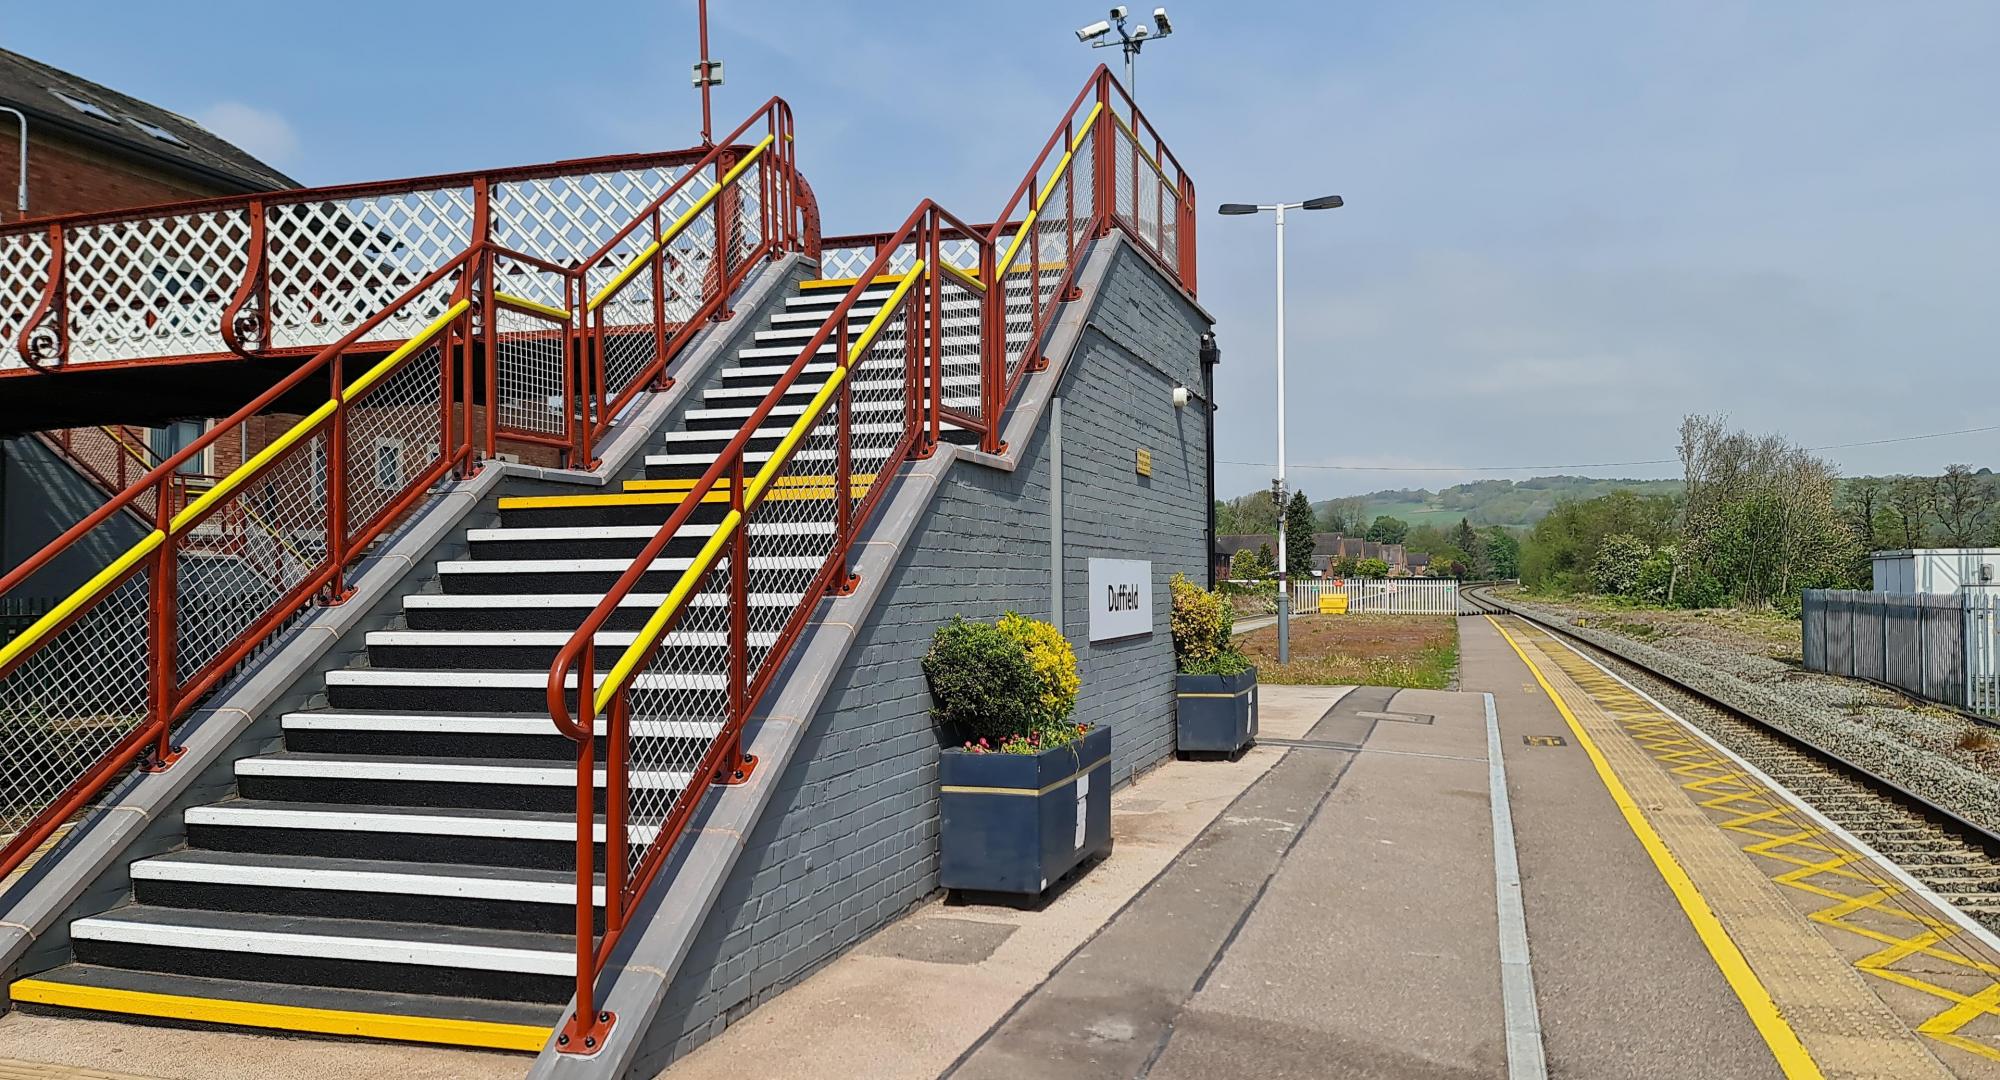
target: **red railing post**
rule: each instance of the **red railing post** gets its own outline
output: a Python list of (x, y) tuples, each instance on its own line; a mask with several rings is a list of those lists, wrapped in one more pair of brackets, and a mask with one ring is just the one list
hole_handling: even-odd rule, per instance
[(944, 377), (942, 350), (942, 323), (944, 319), (944, 274), (937, 272), (941, 254), (942, 220), (934, 208), (927, 218), (928, 245), (926, 263), (927, 287), (920, 291), (927, 304), (925, 311), (929, 326), (929, 334), (924, 336), (928, 356), (921, 350), (912, 351), (907, 368), (912, 425), (919, 431), (919, 456), (929, 457), (941, 442), (942, 418), (942, 385)]
[[(838, 552), (833, 589), (836, 595), (848, 595), (859, 582), (851, 573), (847, 553), (852, 536), (852, 413), (851, 406), (853, 377), (847, 324), (843, 319), (838, 337), (835, 370), (847, 372), (838, 391), (834, 481), (835, 523), (834, 549)], [(919, 245), (916, 257), (922, 257)]]
[[(148, 772), (168, 768), (180, 755), (170, 742), (177, 680), (178, 607), (177, 600), (177, 537), (171, 527), (171, 513), (156, 509), (158, 526), (166, 535), (157, 549), (148, 602), (150, 671), (148, 694), (148, 724), (154, 728)], [(155, 497), (156, 508), (172, 506), (175, 473), (169, 472), (159, 477)]]
[(349, 480), (347, 426), (348, 410), (341, 400), (344, 386), (343, 357), (336, 355), (329, 364), (332, 400), (337, 402), (329, 431), (326, 464), (328, 472), (327, 550), (332, 569), (332, 576), (328, 584), (328, 602), (336, 604), (344, 597), (343, 573), (347, 557), (347, 540)]
[[(715, 253), (713, 263), (713, 275), (704, 278), (704, 286), (717, 289), (719, 302), (712, 317), (714, 321), (725, 321), (734, 316), (730, 305), (731, 255), (734, 234), (738, 195), (733, 182), (721, 190), (708, 209), (714, 218)], [(718, 156), (715, 166), (719, 182), (734, 166), (737, 157), (734, 153), (726, 152)]]
[[(576, 915), (575, 919), (577, 976), (574, 1011), (557, 1036), (558, 1047), (574, 1052), (594, 1052), (615, 1020), (615, 1015), (598, 1009), (595, 993), (597, 961), (595, 910), (596, 801), (595, 768), (594, 647), (588, 645), (579, 653), (576, 668), (576, 707), (571, 711), (581, 723), (582, 737), (577, 739), (576, 838)], [(610, 917), (611, 897), (624, 892), (624, 852), (625, 824), (622, 807), (607, 801), (602, 819), (606, 850), (604, 879), (607, 937), (619, 928)]]
[(980, 280), (984, 285), (981, 318), (983, 325), (980, 347), (980, 411), (984, 429), (981, 434), (980, 449), (988, 454), (1002, 451), (1000, 414), (1003, 406), (1008, 357), (1006, 295), (1003, 283), (997, 278), (998, 244), (990, 235), (980, 247)]
[(1091, 141), (1094, 155), (1093, 184), (1095, 189), (1093, 197), (1094, 237), (1109, 233), (1116, 208), (1115, 184), (1116, 174), (1114, 155), (1117, 127), (1112, 110), (1111, 81), (1108, 70), (1100, 69), (1097, 85), (1098, 112)]
[[(663, 390), (671, 386), (673, 380), (669, 377), (666, 356), (668, 337), (666, 326), (666, 301), (664, 265), (668, 254), (664, 250), (653, 256), (650, 275), (652, 294), (653, 327), (655, 339), (655, 356), (660, 366), (654, 382), (655, 389)], [(662, 235), (664, 230), (660, 212), (657, 207), (653, 213), (652, 229), (655, 237)]]

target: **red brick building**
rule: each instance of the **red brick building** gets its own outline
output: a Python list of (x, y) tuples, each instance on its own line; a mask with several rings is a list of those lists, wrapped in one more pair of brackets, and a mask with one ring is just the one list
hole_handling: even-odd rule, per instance
[[(185, 117), (0, 48), (0, 103), (26, 114), (29, 126), (29, 216), (38, 217), (299, 186), (292, 179)], [(0, 114), (0, 219), (17, 220), (14, 195), (20, 160), (20, 129), (12, 114)]]
[[(28, 217), (34, 218), (295, 187), (294, 180), (182, 115), (0, 48), (0, 104), (25, 114), (28, 124)], [(103, 485), (115, 489), (140, 461), (119, 459), (136, 449), (155, 457), (178, 450), (199, 434), (206, 422), (195, 420), (159, 429), (88, 430), (54, 434), (69, 456)], [(15, 116), (0, 112), (0, 222), (19, 219), (16, 198), (22, 135)], [(191, 472), (223, 474), (240, 462), (246, 446), (218, 444)], [(289, 423), (266, 417), (282, 431)]]

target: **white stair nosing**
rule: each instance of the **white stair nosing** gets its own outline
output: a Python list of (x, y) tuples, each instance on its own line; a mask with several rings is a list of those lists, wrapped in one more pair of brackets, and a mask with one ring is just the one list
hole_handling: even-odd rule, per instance
[[(622, 558), (594, 559), (548, 559), (466, 560), (444, 561), (438, 564), (440, 573), (473, 575), (486, 574), (526, 574), (623, 572), (634, 564), (632, 560)], [(750, 557), (749, 570), (810, 569), (818, 565), (818, 560), (766, 555)], [(647, 570), (655, 573), (681, 571), (692, 565), (693, 558), (656, 558)]]
[[(445, 714), (382, 714), (324, 711), (286, 714), (280, 721), (284, 731), (360, 731), (417, 734), (511, 735), (537, 736), (558, 734), (551, 718), (534, 716), (460, 716)], [(644, 738), (712, 739), (720, 732), (720, 721), (678, 720), (629, 720), (631, 734)], [(602, 737), (607, 731), (607, 720), (600, 715), (595, 722), (594, 733)]]
[(554, 976), (574, 975), (576, 957), (570, 952), (454, 944), (430, 940), (402, 940), (298, 933), (132, 921), (104, 915), (77, 920), (69, 927), (73, 939), (266, 955), (276, 955)]
[[(471, 838), (540, 841), (572, 843), (578, 838), (574, 817), (555, 820), (459, 815), (440, 809), (424, 813), (387, 813), (362, 807), (338, 810), (247, 806), (227, 802), (187, 808), (183, 816), (187, 825), (406, 835), (444, 835)], [(634, 840), (647, 843), (657, 831), (653, 826), (627, 826)], [(593, 825), (593, 840), (599, 844), (605, 841), (605, 824), (600, 820)]]
[[(517, 647), (560, 647), (567, 644), (572, 634), (567, 632), (424, 630), (391, 630), (370, 632), (365, 635), (366, 645), (390, 647), (454, 647), (477, 648)], [(597, 647), (628, 646), (639, 636), (635, 631), (599, 631), (593, 638)], [(661, 642), (669, 647), (697, 645), (714, 634), (675, 631), (663, 636)], [(749, 644), (766, 646), (775, 643), (776, 632), (750, 632)]]
[[(684, 453), (680, 454), (648, 454), (645, 460), (646, 466), (663, 466), (697, 464), (712, 464), (715, 459), (714, 453)], [(885, 448), (880, 450), (866, 449), (852, 452), (851, 457), (857, 461), (870, 460), (880, 461), (889, 457), (889, 450)], [(795, 452), (792, 460), (832, 460), (832, 451), (818, 451), (802, 449)], [(771, 451), (755, 450), (744, 452), (745, 463), (760, 463), (769, 460)]]
[[(405, 610), (441, 610), (547, 608), (593, 608), (604, 598), (601, 593), (458, 594), (457, 594), (412, 594), (403, 601)], [(666, 594), (632, 593), (620, 598), (618, 608), (655, 609), (666, 601)], [(750, 594), (752, 606), (794, 606), (800, 598), (786, 594), (758, 592)], [(689, 603), (695, 606), (726, 606), (728, 597), (715, 593), (702, 593), (690, 598)]]
[[(329, 671), (324, 677), (327, 686), (411, 688), (518, 689), (542, 689), (548, 685), (548, 673), (542, 670), (522, 671), (498, 671), (467, 669), (414, 669), (348, 668)], [(644, 672), (633, 677), (635, 686), (646, 689), (724, 690), (728, 685), (724, 674)], [(600, 686), (606, 677), (605, 673), (595, 672), (592, 686)], [(564, 686), (575, 689), (576, 673), (570, 672)]]
[[(719, 441), (726, 442), (740, 435), (740, 430), (725, 429), (681, 431), (667, 432), (661, 441), (674, 443)], [(901, 431), (904, 426), (900, 423), (850, 424), (850, 431), (855, 434), (887, 434)], [(752, 432), (751, 438), (781, 438), (790, 432), (790, 427), (761, 427)]]
[[(296, 779), (327, 779), (437, 784), (442, 783), (567, 788), (575, 788), (578, 773), (574, 764), (556, 762), (543, 765), (510, 764), (498, 765), (488, 762), (405, 761), (392, 758), (346, 758), (330, 760), (322, 757), (250, 757), (236, 762), (236, 775)], [(633, 789), (684, 791), (692, 777), (692, 773), (666, 770), (627, 770), (626, 783)], [(602, 764), (593, 770), (594, 785), (604, 787), (608, 776)]]
[[(573, 881), (536, 881), (517, 879), (431, 874), (385, 869), (367, 870), (261, 864), (254, 862), (212, 862), (199, 860), (149, 859), (131, 864), (132, 880), (239, 886), (245, 887), (390, 894), (574, 906), (577, 893)], [(593, 904), (604, 905), (604, 886), (594, 886)]]

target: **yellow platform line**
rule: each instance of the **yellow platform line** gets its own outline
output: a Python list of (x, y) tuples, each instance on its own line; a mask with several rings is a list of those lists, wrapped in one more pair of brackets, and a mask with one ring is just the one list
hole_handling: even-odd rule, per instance
[(1783, 1016), (1768, 991), (1695, 884), (1664, 843), (1574, 713), (1512, 635), (1490, 615), (1486, 617), (1530, 671), (1538, 685), (1560, 713), (1632, 831), (1681, 906), (1716, 965), (1788, 1078), (1799, 1080), (1824, 1080), (1824, 1076), (1797, 1034)]
[(186, 996), (88, 986), (30, 978), (13, 982), (10, 993), (15, 1001), (83, 1010), (298, 1032), (530, 1052), (542, 1050), (553, 1029), (532, 1025), (347, 1011)]

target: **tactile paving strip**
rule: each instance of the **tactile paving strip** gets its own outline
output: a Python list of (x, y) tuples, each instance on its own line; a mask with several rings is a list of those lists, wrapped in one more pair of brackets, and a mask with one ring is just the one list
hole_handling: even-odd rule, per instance
[[(1821, 1070), (1829, 1077), (2000, 1076), (2000, 966), (1955, 925), (1818, 825), (1784, 794), (1768, 789), (1673, 718), (1531, 624), (1509, 618), (1504, 624), (1574, 714), (1698, 888)], [(1928, 1007), (1903, 994), (1897, 1010), (1860, 973), (1928, 994)], [(1917, 1036), (1958, 1050), (1946, 1065)], [(1814, 898), (1804, 915), (1784, 890), (1796, 890)], [(1856, 937), (1877, 948), (1857, 960)], [(1937, 1013), (1938, 998), (1951, 1006)]]

